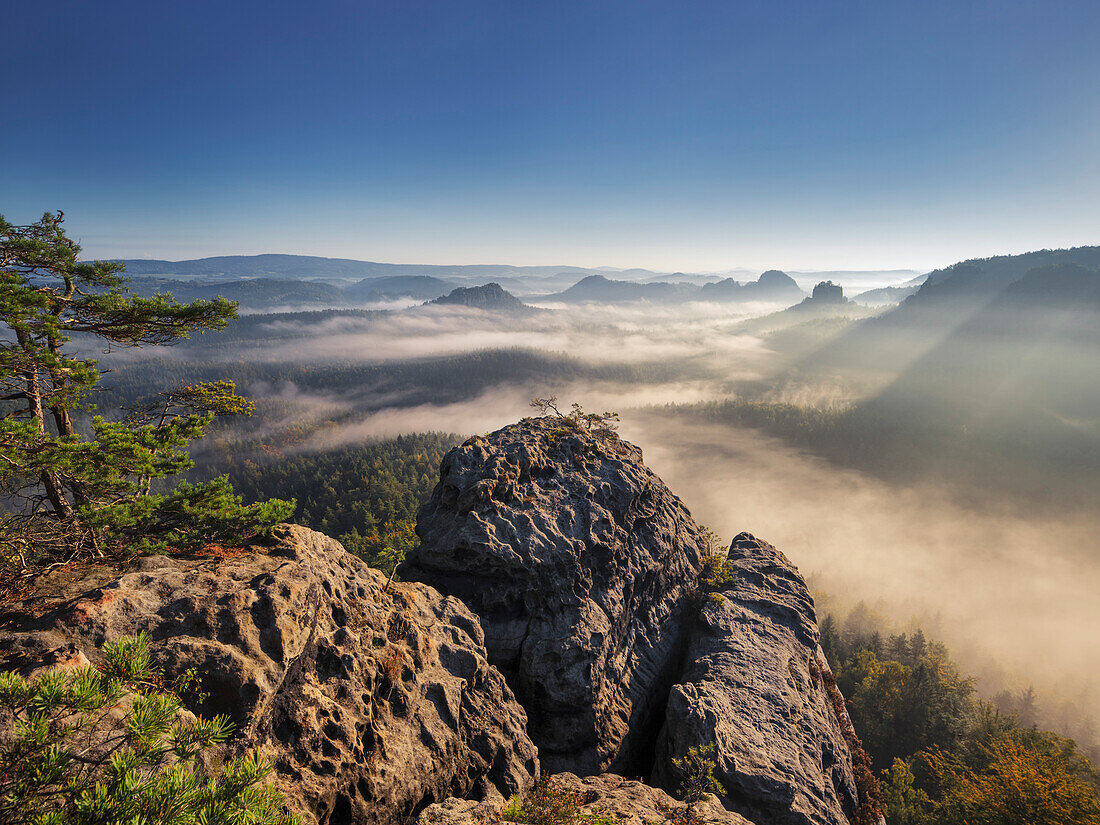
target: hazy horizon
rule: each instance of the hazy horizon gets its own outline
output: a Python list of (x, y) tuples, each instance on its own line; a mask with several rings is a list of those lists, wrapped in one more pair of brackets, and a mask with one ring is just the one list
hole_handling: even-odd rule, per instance
[[(852, 262), (848, 259), (811, 256), (783, 265), (784, 246), (778, 243), (772, 258), (765, 252), (758, 262), (739, 262), (696, 267), (675, 265), (673, 261), (632, 261), (616, 263), (538, 258), (524, 258), (521, 251), (509, 258), (481, 256), (461, 257), (427, 253), (407, 258), (381, 256), (364, 251), (353, 254), (346, 251), (313, 249), (309, 250), (238, 246), (195, 251), (190, 254), (164, 245), (155, 252), (97, 246), (95, 242), (82, 238), (77, 228), (79, 219), (66, 212), (67, 231), (82, 245), (82, 260), (136, 260), (182, 262), (215, 258), (252, 257), (267, 255), (301, 256), (408, 266), (461, 266), (560, 267), (623, 272), (631, 270), (645, 270), (660, 275), (737, 276), (751, 273), (755, 275), (773, 269), (795, 274), (842, 272), (890, 272), (924, 274), (966, 260), (1022, 254), (1039, 249), (1057, 249), (1100, 245), (1100, 237), (1083, 236), (1075, 243), (1018, 243), (966, 251), (965, 246), (959, 244), (957, 253), (906, 261), (889, 260)], [(42, 215), (40, 211), (26, 213), (1, 213), (12, 223), (31, 223)]]
[[(857, 268), (853, 267), (785, 268), (777, 266), (755, 267), (735, 265), (719, 269), (693, 270), (683, 268), (661, 269), (638, 265), (630, 266), (594, 265), (572, 262), (523, 262), (497, 260), (449, 261), (400, 261), (375, 258), (352, 258), (291, 252), (272, 252), (238, 253), (229, 252), (190, 258), (165, 258), (154, 255), (131, 256), (113, 255), (97, 256), (102, 260), (117, 260), (182, 263), (230, 258), (246, 258), (268, 256), (313, 257), (336, 261), (416, 267), (510, 267), (518, 269), (546, 268), (567, 270), (571, 269), (588, 270), (613, 276), (636, 271), (647, 272), (655, 276), (674, 276), (756, 278), (764, 271), (780, 269), (799, 281), (799, 276), (842, 274), (856, 276), (866, 274), (884, 275), (895, 274), (903, 280), (957, 263), (957, 261), (946, 262), (929, 269), (898, 266)], [(97, 257), (82, 253), (81, 260), (93, 260)]]

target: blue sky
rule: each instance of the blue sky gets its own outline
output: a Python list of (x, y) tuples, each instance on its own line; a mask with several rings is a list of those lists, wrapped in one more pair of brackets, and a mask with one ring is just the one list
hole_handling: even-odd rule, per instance
[(0, 213), (20, 223), (61, 208), (88, 255), (180, 258), (219, 254), (284, 252), (424, 263), (561, 263), (666, 269), (931, 267), (967, 257), (1100, 242), (1100, 2), (773, 1), (769, 2), (526, 2), (228, 2), (6, 2), (0, 11), (7, 119), (0, 133)]

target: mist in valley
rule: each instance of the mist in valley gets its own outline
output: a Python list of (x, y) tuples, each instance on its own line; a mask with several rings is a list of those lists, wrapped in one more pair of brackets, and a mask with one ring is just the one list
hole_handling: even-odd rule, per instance
[[(1094, 594), (1100, 575), (1100, 513), (1051, 482), (1053, 472), (1069, 491), (1092, 472), (1089, 462), (1099, 406), (1082, 372), (1100, 350), (1079, 304), (1069, 313), (1050, 306), (1005, 307), (990, 299), (945, 326), (912, 322), (887, 334), (878, 331), (894, 318), (887, 309), (714, 303), (546, 304), (515, 313), (454, 306), (426, 305), (385, 312), (251, 315), (223, 333), (207, 334), (156, 363), (186, 379), (229, 377), (258, 405), (253, 419), (224, 426), (216, 450), (195, 454), (215, 470), (224, 451), (262, 460), (330, 451), (416, 432), (485, 433), (532, 414), (531, 397), (556, 395), (563, 410), (576, 401), (587, 410), (620, 412), (622, 436), (642, 447), (649, 466), (684, 500), (696, 518), (728, 540), (745, 530), (776, 545), (808, 576), (822, 608), (841, 616), (861, 602), (898, 631), (915, 623), (945, 642), (984, 695), (1035, 687), (1051, 708), (1068, 701), (1066, 719), (1047, 722), (1079, 736), (1100, 709), (1096, 663), (1100, 658), (1100, 606)], [(150, 371), (144, 352), (123, 353), (115, 378), (123, 383)], [(1073, 461), (1063, 459), (1064, 432), (1051, 433), (1052, 421), (1076, 436)], [(1031, 488), (1047, 491), (1045, 499), (1020, 493)]]
[[(291, 10), (234, 4), (16, 4), (6, 56), (19, 127), (9, 129), (0, 230), (0, 632), (0, 678), (40, 680), (0, 701), (0, 759), (12, 752), (22, 821), (102, 806), (116, 736), (141, 739), (139, 694), (189, 710), (188, 726), (234, 724), (140, 769), (150, 794), (107, 794), (133, 808), (179, 779), (240, 787), (241, 811), (269, 822), (469, 825), (481, 820), (597, 825), (611, 821), (1041, 825), (1100, 821), (1100, 171), (1096, 158), (1099, 3), (1061, 4), (603, 4), (318, 4)], [(53, 688), (94, 678), (107, 705), (88, 715)]]

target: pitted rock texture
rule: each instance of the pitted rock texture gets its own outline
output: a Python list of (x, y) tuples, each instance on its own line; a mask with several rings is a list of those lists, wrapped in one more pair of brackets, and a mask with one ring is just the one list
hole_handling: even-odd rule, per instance
[(463, 600), (481, 619), (490, 661), (502, 670), (528, 714), (529, 728), (545, 770), (586, 775), (609, 770), (635, 776), (649, 771), (654, 740), (680, 655), (684, 622), (700, 563), (702, 537), (687, 508), (642, 462), (641, 450), (613, 435), (600, 438), (571, 426), (559, 417), (524, 420), (485, 437), (475, 437), (448, 453), (442, 462), (440, 480), (418, 517), (419, 550), (411, 552), (399, 571), (404, 579), (422, 581)]
[(235, 753), (258, 748), (274, 761), (276, 780), (308, 822), (404, 824), (424, 806), (451, 796), (508, 796), (531, 787), (538, 772), (536, 751), (525, 731), (527, 718), (498, 671), (487, 663), (479, 622), (458, 599), (442, 597), (424, 584), (391, 584), (331, 539), (302, 527), (281, 527), (274, 538), (237, 557), (215, 560), (147, 558), (136, 572), (129, 572), (47, 613), (0, 633), (0, 667), (30, 669), (45, 664), (97, 657), (102, 644), (126, 634), (149, 632), (153, 656), (169, 676), (196, 667), (209, 696), (200, 712), (229, 714), (238, 727), (228, 749)]
[(654, 783), (672, 789), (681, 782), (671, 761), (693, 746), (716, 745), (716, 776), (727, 792), (723, 804), (755, 821), (772, 825), (846, 825), (855, 815), (858, 803), (851, 757), (841, 724), (822, 678), (822, 667), (828, 668), (820, 649), (813, 601), (800, 574), (778, 550), (744, 532), (733, 541), (728, 556), (734, 580), (704, 606), (688, 645), (685, 670), (670, 693), (665, 725), (660, 734), (653, 774)]
[[(661, 823), (708, 825), (754, 825), (749, 820), (724, 808), (716, 797), (709, 795), (691, 805), (674, 799), (659, 789), (612, 774), (597, 775), (581, 778), (568, 772), (551, 776), (550, 781), (555, 787), (579, 796), (583, 801), (579, 811), (585, 816), (603, 818), (619, 825), (654, 825)], [(476, 802), (452, 798), (428, 807), (417, 819), (416, 825), (499, 825), (503, 801)]]

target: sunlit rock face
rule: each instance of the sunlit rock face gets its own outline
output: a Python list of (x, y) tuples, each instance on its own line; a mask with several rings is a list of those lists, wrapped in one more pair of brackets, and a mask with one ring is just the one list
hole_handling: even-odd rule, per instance
[(0, 635), (0, 665), (30, 667), (85, 655), (94, 661), (103, 642), (142, 631), (152, 635), (151, 653), (170, 678), (195, 667), (209, 696), (199, 711), (230, 714), (237, 730), (227, 749), (232, 755), (258, 750), (273, 761), (276, 781), (307, 823), (369, 823), (403, 825), (422, 808), (453, 795), (476, 799), (521, 793), (533, 784), (538, 771), (536, 751), (526, 733), (526, 717), (499, 672), (487, 662), (479, 622), (462, 603), (421, 584), (392, 583), (327, 536), (299, 527), (282, 527), (276, 537), (231, 558), (202, 560), (153, 557), (126, 573)]
[(641, 450), (613, 436), (598, 437), (555, 417), (524, 421), (455, 448), (443, 460), (439, 484), (419, 515), (417, 531), (422, 543), (399, 570), (402, 578), (422, 581), (463, 600), (481, 619), (490, 661), (502, 670), (528, 714), (529, 729), (546, 770), (590, 774), (608, 771), (637, 776), (648, 772), (667, 694), (676, 674), (703, 544), (700, 532), (683, 503), (642, 463)]
[(687, 644), (684, 668), (669, 697), (665, 725), (660, 734), (652, 776), (655, 784), (675, 788), (682, 779), (673, 761), (693, 747), (714, 746), (715, 774), (725, 792), (725, 805), (759, 823), (779, 825), (842, 825), (855, 817), (858, 801), (851, 756), (845, 734), (846, 714), (829, 681), (828, 665), (820, 651), (814, 605), (802, 577), (790, 562), (772, 546), (744, 532), (733, 541), (728, 556), (732, 580), (704, 604)]
[[(439, 483), (417, 520), (421, 545), (399, 570), (402, 577), (422, 581), (463, 600), (482, 621), (490, 661), (500, 668), (528, 713), (529, 731), (545, 771), (590, 776), (606, 772), (646, 778), (667, 792), (678, 792), (684, 777), (675, 763), (693, 747), (712, 748), (724, 808), (758, 825), (845, 825), (859, 807), (841, 700), (831, 694), (826, 664), (820, 653), (813, 602), (798, 571), (772, 546), (743, 533), (729, 549), (730, 581), (715, 595), (701, 593), (699, 577), (704, 540), (686, 508), (643, 464), (640, 450), (612, 436), (598, 437), (557, 417), (527, 420), (463, 444), (444, 457)], [(438, 820), (476, 818), (486, 810), (455, 801), (431, 810)]]

